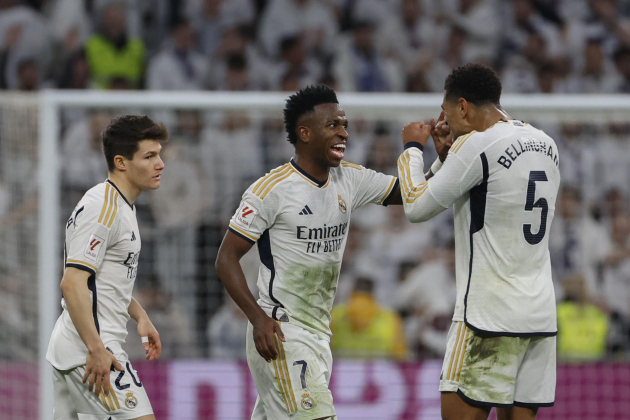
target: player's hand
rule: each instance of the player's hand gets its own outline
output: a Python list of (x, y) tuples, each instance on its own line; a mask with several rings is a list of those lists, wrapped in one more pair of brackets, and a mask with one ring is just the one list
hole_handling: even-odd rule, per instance
[(417, 142), (424, 146), (425, 146), (434, 128), (433, 125), (426, 124), (421, 121), (416, 122), (412, 122), (408, 123), (403, 127), (402, 134), (403, 145), (413, 142)]
[(103, 391), (105, 395), (109, 395), (111, 389), (110, 382), (110, 373), (112, 365), (116, 370), (123, 371), (124, 369), (120, 363), (116, 359), (114, 355), (108, 351), (105, 347), (102, 346), (93, 352), (89, 352), (86, 361), (86, 370), (83, 379), (83, 383), (89, 382), (89, 390), (94, 392), (98, 396)]
[(253, 336), (257, 351), (268, 363), (272, 360), (276, 360), (278, 356), (278, 351), (275, 344), (274, 335), (275, 333), (282, 342), (286, 341), (283, 333), (281, 329), (280, 324), (265, 314), (266, 315), (261, 315), (259, 319), (252, 323), (253, 327)]
[(452, 139), (452, 135), (450, 127), (445, 120), (445, 113), (446, 112), (442, 111), (436, 124), (432, 118), (431, 120), (431, 124), (434, 128), (431, 133), (434, 143), (437, 152), (441, 161), (444, 162), (447, 156), (448, 156), (448, 152), (453, 142)]
[(143, 318), (138, 322), (137, 329), (138, 333), (142, 339), (142, 345), (145, 351), (147, 360), (152, 361), (159, 359), (161, 352), (161, 343), (158, 331), (147, 316)]

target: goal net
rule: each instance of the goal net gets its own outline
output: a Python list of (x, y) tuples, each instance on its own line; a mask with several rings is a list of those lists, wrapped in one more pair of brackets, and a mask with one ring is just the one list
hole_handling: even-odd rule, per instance
[[(284, 132), (282, 109), (288, 93), (69, 92), (49, 91), (35, 95), (0, 95), (0, 418), (52, 420), (52, 374), (44, 354), (59, 309), (64, 227), (74, 206), (88, 189), (107, 178), (107, 168), (101, 151), (100, 134), (113, 117), (124, 114), (145, 114), (168, 125), (170, 138), (161, 155), (166, 165), (159, 190), (144, 194), (135, 202), (142, 244), (135, 294), (162, 335), (163, 354), (159, 363), (145, 363), (134, 321), (130, 321), (126, 349), (140, 373), (159, 419), (248, 419), (257, 393), (243, 359), (245, 318), (226, 295), (213, 267), (219, 246), (244, 190), (260, 176), (291, 159), (294, 151)], [(539, 418), (569, 419), (616, 418), (629, 411), (624, 396), (630, 392), (630, 302), (630, 261), (613, 253), (615, 246), (628, 239), (630, 225), (624, 226), (630, 189), (630, 99), (623, 96), (505, 96), (501, 104), (509, 114), (547, 132), (559, 146), (564, 197), (555, 210), (559, 226), (571, 226), (567, 219), (575, 218), (575, 232), (552, 230), (551, 254), (559, 302), (581, 291), (607, 321), (602, 344), (594, 357), (599, 364), (560, 365), (556, 408), (541, 410)], [(404, 303), (400, 296), (401, 285), (424, 266), (447, 263), (452, 236), (452, 211), (422, 225), (409, 225), (400, 208), (367, 206), (354, 213), (335, 302), (347, 301), (357, 279), (370, 280), (378, 303), (401, 314), (406, 336), (405, 363), (391, 359), (354, 358), (352, 353), (337, 352), (332, 385), (338, 416), (344, 419), (440, 419), (438, 385), (445, 332), (454, 291), (424, 285), (417, 304)], [(339, 101), (348, 118), (350, 135), (345, 160), (396, 176), (396, 160), (402, 149), (400, 131), (406, 122), (439, 116), (442, 95), (339, 94)], [(255, 247), (241, 262), (254, 294), (259, 261)], [(425, 151), (426, 166), (437, 157), (431, 144)]]

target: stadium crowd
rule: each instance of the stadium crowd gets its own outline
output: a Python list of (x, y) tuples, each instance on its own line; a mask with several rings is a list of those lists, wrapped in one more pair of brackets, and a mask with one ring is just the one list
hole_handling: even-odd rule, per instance
[[(442, 92), (444, 79), (453, 68), (471, 61), (488, 63), (500, 73), (505, 93), (630, 93), (630, 0), (140, 0), (0, 0), (0, 88), (30, 92), (42, 88), (97, 89), (294, 91), (311, 83), (325, 83), (340, 91), (375, 92)], [(143, 244), (136, 295), (161, 333), (165, 358), (186, 357), (244, 358), (246, 318), (225, 293), (213, 269), (217, 248), (243, 191), (257, 178), (292, 157), (292, 146), (287, 142), (281, 118), (238, 112), (168, 111), (152, 115), (168, 124), (172, 137), (163, 154), (167, 166), (160, 189), (136, 202)], [(562, 360), (630, 359), (630, 123), (592, 123), (540, 124), (560, 145), (563, 184), (549, 236), (558, 305), (559, 355)], [(448, 211), (428, 223), (411, 225), (399, 206), (358, 210), (351, 226), (333, 316), (333, 350), (341, 357), (386, 357), (402, 361), (442, 357), (455, 299), (452, 212)], [(36, 354), (36, 341), (4, 339), (32, 335), (37, 323), (25, 289), (32, 287), (20, 272), (20, 257), (1, 244), (19, 236), (19, 227), (37, 207), (27, 200), (37, 186), (29, 181), (37, 154), (23, 146), (25, 139), (9, 133), (0, 138), (0, 290), (0, 357), (29, 359)], [(62, 120), (63, 217), (86, 191), (107, 176), (100, 146), (100, 134), (116, 110), (67, 110)], [(345, 159), (389, 174), (397, 174), (396, 159), (402, 148), (398, 136), (402, 121), (350, 120), (350, 143)], [(254, 293), (258, 262), (255, 248), (241, 261)], [(22, 204), (18, 209), (3, 205), (19, 190)], [(141, 358), (137, 346), (129, 347), (130, 356)], [(130, 340), (135, 340), (135, 326), (130, 324)]]

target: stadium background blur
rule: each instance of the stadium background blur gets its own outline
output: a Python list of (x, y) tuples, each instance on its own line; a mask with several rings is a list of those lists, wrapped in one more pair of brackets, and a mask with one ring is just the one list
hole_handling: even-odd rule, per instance
[[(0, 88), (10, 91), (36, 91), (42, 89), (285, 91), (287, 95), (311, 83), (325, 83), (340, 92), (381, 92), (440, 93), (450, 69), (471, 61), (493, 66), (501, 76), (504, 93), (630, 93), (630, 0), (305, 0), (0, 0)], [(226, 295), (213, 267), (217, 249), (242, 193), (252, 181), (291, 158), (293, 148), (286, 140), (281, 115), (270, 117), (254, 113), (165, 110), (149, 114), (168, 125), (172, 137), (162, 154), (167, 165), (160, 190), (142, 196), (136, 204), (143, 245), (135, 293), (160, 332), (163, 344), (162, 359), (244, 359), (246, 318)], [(563, 184), (550, 234), (550, 248), (558, 303), (559, 361), (630, 361), (630, 123), (622, 121), (543, 123), (527, 121), (551, 134), (560, 147)], [(455, 299), (452, 212), (448, 211), (426, 224), (408, 224), (401, 207), (368, 208), (355, 213), (346, 249), (333, 318), (333, 350), (338, 358), (385, 359), (414, 362), (442, 358)], [(4, 361), (33, 361), (37, 359), (37, 276), (24, 267), (34, 266), (36, 237), (22, 234), (35, 224), (37, 182), (35, 141), (26, 141), (24, 131), (3, 130), (0, 140), (0, 359)], [(115, 114), (143, 111), (128, 109), (73, 109), (64, 111), (61, 119), (62, 189), (61, 226), (84, 192), (107, 177), (101, 150), (100, 133)], [(405, 121), (388, 119), (351, 119), (346, 160), (396, 175), (396, 159), (402, 148), (398, 133)], [(242, 262), (254, 294), (258, 262), (255, 248)], [(139, 345), (127, 346), (131, 359), (144, 356)], [(128, 343), (138, 340), (132, 321)], [(35, 127), (26, 135), (38, 136)]]

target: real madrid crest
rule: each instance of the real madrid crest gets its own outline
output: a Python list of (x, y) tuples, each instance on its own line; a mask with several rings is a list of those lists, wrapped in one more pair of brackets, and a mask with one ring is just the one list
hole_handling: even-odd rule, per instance
[(346, 203), (345, 202), (341, 196), (342, 195), (338, 195), (338, 199), (340, 211), (344, 214), (346, 213), (347, 209)]
[(136, 398), (133, 394), (133, 392), (128, 392), (126, 395), (125, 404), (127, 408), (132, 409), (136, 408), (138, 404), (138, 400)]
[(312, 399), (310, 398), (310, 394), (306, 393), (302, 395), (301, 405), (303, 409), (308, 410), (312, 409), (314, 407), (314, 403)]

